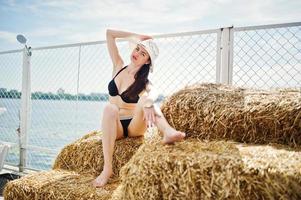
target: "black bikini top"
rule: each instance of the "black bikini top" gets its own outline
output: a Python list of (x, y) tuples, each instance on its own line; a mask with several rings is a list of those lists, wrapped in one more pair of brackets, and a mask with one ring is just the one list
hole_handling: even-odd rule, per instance
[(119, 95), (124, 102), (129, 103), (137, 103), (139, 99), (139, 95), (137, 94), (134, 98), (130, 99), (128, 97), (124, 96), (124, 93), (128, 90), (126, 90), (120, 94), (119, 93), (117, 86), (115, 82), (115, 79), (120, 72), (124, 70), (127, 66), (124, 67), (120, 70), (118, 72), (114, 77), (109, 83), (108, 86), (109, 95), (111, 96), (115, 96)]

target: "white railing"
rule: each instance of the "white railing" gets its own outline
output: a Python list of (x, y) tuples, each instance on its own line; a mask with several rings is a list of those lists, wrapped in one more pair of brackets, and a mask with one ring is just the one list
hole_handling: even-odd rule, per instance
[[(100, 123), (102, 108), (106, 102), (107, 84), (111, 80), (112, 69), (105, 41), (32, 48), (31, 67), (30, 73), (31, 79), (31, 112), (21, 110), (20, 92), (22, 87), (22, 50), (0, 52), (0, 95), (8, 98), (0, 98), (0, 107), (6, 107), (7, 112), (0, 116), (0, 141), (12, 144), (6, 163), (19, 166), (20, 170), (27, 169), (47, 169), (51, 166), (52, 160), (62, 147), (91, 130), (100, 129)], [(154, 36), (159, 46), (160, 54), (151, 80), (164, 97), (189, 84), (205, 82), (233, 84), (233, 85), (266, 89), (272, 87), (288, 87), (301, 88), (301, 23), (295, 23), (248, 27), (232, 27), (192, 32), (158, 35)], [(30, 125), (27, 136), (22, 140), (20, 147), (16, 129), (23, 123)], [(129, 53), (128, 43), (119, 40), (118, 45), (125, 63), (129, 63)], [(24, 156), (21, 163), (19, 151)], [(30, 117), (20, 119), (22, 115)], [(14, 89), (18, 91), (8, 91)]]

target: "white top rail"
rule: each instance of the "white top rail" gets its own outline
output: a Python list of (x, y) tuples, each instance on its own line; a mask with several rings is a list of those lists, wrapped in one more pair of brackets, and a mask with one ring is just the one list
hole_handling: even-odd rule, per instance
[[(205, 34), (216, 33), (221, 29), (212, 29), (210, 30), (205, 30), (188, 32), (176, 33), (168, 34), (154, 35), (153, 38), (163, 38), (170, 37), (187, 36), (199, 34)], [(62, 45), (48, 46), (44, 47), (32, 48), (32, 50), (36, 50), (51, 49), (63, 48), (72, 47), (76, 47), (84, 45), (91, 45), (102, 44), (106, 43), (106, 40), (101, 40), (103, 41), (99, 41), (80, 43), (68, 44)], [(127, 41), (126, 39), (118, 39), (118, 41), (122, 42)]]
[(16, 53), (24, 51), (22, 50), (24, 49), (20, 49), (18, 50), (14, 50), (4, 51), (0, 52), (0, 55), (3, 54)]
[(168, 34), (154, 35), (153, 38), (160, 38), (173, 37), (184, 36), (188, 36), (200, 34), (207, 34), (216, 33), (221, 30), (219, 29), (211, 29), (207, 30), (195, 31), (188, 32), (174, 33)]
[[(42, 47), (32, 48), (32, 50), (37, 50), (52, 49), (65, 48), (72, 47), (76, 47), (86, 45), (91, 45), (102, 44), (106, 43), (106, 39), (101, 41), (86, 42), (80, 43), (67, 44), (59, 45), (48, 46)], [(211, 29), (209, 30), (205, 30), (188, 32), (176, 33), (167, 34), (155, 35), (152, 37), (157, 38), (176, 37), (181, 36), (187, 36), (199, 34), (205, 34), (216, 33), (221, 29)], [(10, 53), (21, 52), (22, 50), (21, 48), (20, 50), (16, 50), (6, 51), (0, 52), (0, 54), (5, 54)], [(118, 41), (127, 41), (124, 39), (118, 39)]]
[[(268, 25), (250, 26), (233, 28), (235, 32), (236, 31), (245, 31), (252, 30), (277, 28), (288, 27), (301, 26), (301, 22), (294, 22), (292, 23), (272, 24)], [(189, 36), (199, 34), (206, 34), (217, 33), (217, 32), (224, 27), (221, 28), (196, 31), (186, 32), (177, 33), (165, 34), (153, 35), (154, 38), (179, 37), (177, 36)], [(61, 48), (76, 47), (84, 45), (91, 45), (102, 44), (106, 43), (106, 39), (101, 41), (96, 41), (90, 42), (78, 43), (59, 45), (49, 46), (33, 48), (31, 49), (33, 50), (54, 49)], [(13, 50), (0, 52), (0, 56), (2, 54), (14, 53), (23, 51), (21, 49), (17, 50)], [(121, 39), (118, 41), (126, 41), (125, 39)]]
[(77, 47), (85, 45), (90, 45), (103, 44), (107, 42), (105, 41), (96, 41), (92, 42), (78, 43), (69, 44), (59, 45), (50, 46), (42, 47), (32, 48), (32, 50), (37, 50), (52, 49), (64, 48), (73, 47)]
[(238, 27), (233, 28), (235, 32), (236, 31), (247, 31), (251, 30), (266, 29), (277, 28), (292, 27), (297, 26), (301, 26), (301, 22), (294, 22), (292, 23), (288, 23), (276, 24), (264, 25), (254, 26)]

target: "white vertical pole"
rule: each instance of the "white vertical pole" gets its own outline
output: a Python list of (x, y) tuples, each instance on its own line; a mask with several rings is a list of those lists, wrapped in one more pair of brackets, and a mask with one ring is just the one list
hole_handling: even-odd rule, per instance
[(231, 85), (232, 85), (233, 81), (233, 55), (234, 49), (233, 45), (234, 41), (234, 31), (233, 27), (230, 27), (229, 38), (229, 57), (228, 64), (229, 62), (228, 68), (229, 72), (228, 70), (228, 84)]
[(220, 79), (221, 67), (221, 49), (222, 51), (221, 43), (221, 39), (222, 29), (218, 31), (217, 36), (217, 42), (216, 51), (217, 49), (216, 56), (216, 83), (220, 83)]
[(77, 89), (76, 94), (77, 92), (76, 107), (76, 113), (75, 111), (76, 115), (76, 134), (78, 134), (78, 123), (79, 125), (78, 120), (78, 101), (79, 91), (80, 81), (79, 83), (80, 79), (80, 72), (81, 56), (81, 49), (82, 45), (79, 46), (78, 59), (78, 66), (77, 71), (78, 69), (77, 74), (78, 72), (77, 76), (78, 74), (77, 79)]
[(230, 33), (229, 32), (229, 28), (223, 28), (222, 31), (221, 46), (222, 44), (221, 61), (220, 79), (220, 83), (227, 84), (228, 84), (228, 77), (229, 65), (228, 67), (229, 61), (229, 37)]
[(220, 57), (221, 61), (220, 68), (217, 68), (217, 77), (218, 83), (227, 84), (232, 84), (233, 63), (233, 27), (229, 27), (225, 28), (222, 28), (221, 31), (221, 45), (220, 49), (221, 49)]
[(26, 151), (28, 136), (29, 131), (30, 127), (31, 116), (31, 106), (30, 108), (31, 102), (31, 82), (30, 73), (31, 71), (30, 66), (31, 68), (30, 61), (30, 55), (28, 55), (28, 51), (25, 46), (23, 53), (23, 58), (22, 79), (22, 86), (21, 101), (20, 122), (20, 160), (19, 171), (22, 172), (26, 166)]

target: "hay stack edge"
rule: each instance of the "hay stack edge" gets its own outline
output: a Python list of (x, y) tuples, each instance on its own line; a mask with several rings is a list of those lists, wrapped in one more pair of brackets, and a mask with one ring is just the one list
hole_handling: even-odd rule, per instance
[[(96, 176), (100, 174), (102, 170), (103, 164), (102, 144), (101, 139), (101, 132), (94, 131), (86, 135), (77, 141), (63, 148), (63, 149), (57, 157), (54, 164), (53, 169), (62, 169), (77, 172), (81, 174), (87, 174)], [(116, 142), (113, 159), (113, 171), (115, 175), (118, 175), (120, 169), (131, 157), (136, 151), (143, 142), (143, 137), (138, 137), (134, 138), (126, 138), (121, 140), (117, 140)]]
[(213, 140), (219, 139), (236, 141), (238, 142), (259, 144), (278, 143), (288, 145), (294, 147), (301, 145), (301, 91), (296, 89), (290, 89), (274, 90), (268, 91), (247, 89), (219, 84), (197, 84), (185, 88), (170, 96), (163, 104), (161, 108), (169, 123), (173, 125), (176, 129), (186, 132), (188, 137)]
[(131, 159), (121, 170), (121, 182), (117, 189), (113, 193), (112, 199), (117, 200), (133, 199), (140, 200), (146, 199), (150, 200), (165, 199), (252, 199), (301, 199), (301, 151), (295, 151), (280, 145), (253, 145), (223, 141), (198, 141), (190, 137), (189, 139), (171, 146), (162, 145), (161, 143), (153, 144), (143, 144), (135, 155)]
[(107, 185), (103, 188), (97, 190), (90, 185), (91, 182), (94, 178), (94, 176), (88, 175), (82, 175), (75, 172), (62, 170), (50, 170), (52, 171), (34, 173), (23, 177), (20, 179), (11, 182), (5, 187), (4, 196), (5, 200), (49, 200), (70, 200), (81, 199), (102, 200), (106, 200), (110, 199), (113, 191), (118, 185), (118, 180)]
[(25, 176), (17, 180), (9, 182), (4, 189), (4, 196), (6, 200), (14, 200), (18, 199), (27, 200), (37, 199), (42, 200), (55, 200), (62, 199), (60, 200), (89, 199), (94, 199), (105, 200), (110, 199), (112, 193), (119, 183), (119, 170), (131, 157), (135, 153), (138, 148), (144, 141), (142, 137), (132, 138), (128, 138), (116, 141), (115, 152), (113, 159), (113, 168), (114, 176), (110, 179), (108, 184), (104, 188), (96, 189), (90, 184), (95, 177), (101, 173), (103, 164), (102, 146), (101, 139), (101, 132), (97, 131), (93, 131), (75, 142), (64, 147), (56, 159), (52, 170), (50, 171), (36, 173)]
[(62, 149), (55, 162), (52, 170), (28, 175), (8, 183), (4, 191), (4, 196), (6, 200), (19, 199), (143, 199), (301, 199), (301, 91), (293, 89), (287, 89), (268, 91), (247, 89), (218, 84), (198, 84), (184, 88), (172, 95), (164, 101), (161, 108), (169, 123), (176, 128), (187, 133), (187, 139), (174, 145), (162, 145), (156, 133), (149, 141), (143, 138), (129, 138), (117, 141), (113, 161), (113, 170), (115, 174), (104, 188), (96, 189), (89, 184), (101, 171), (103, 163), (101, 137), (101, 133), (96, 131), (90, 133)]

